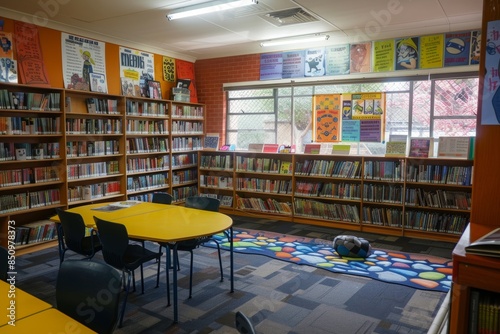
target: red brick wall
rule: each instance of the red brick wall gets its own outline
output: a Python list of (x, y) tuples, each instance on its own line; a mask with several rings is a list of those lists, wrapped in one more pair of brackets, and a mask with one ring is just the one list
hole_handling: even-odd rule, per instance
[(206, 133), (219, 133), (221, 137), (221, 145), (225, 143), (226, 112), (225, 93), (223, 90), (223, 83), (250, 81), (258, 81), (260, 77), (260, 54), (236, 56), (195, 61), (195, 75), (198, 98), (198, 102), (206, 104)]

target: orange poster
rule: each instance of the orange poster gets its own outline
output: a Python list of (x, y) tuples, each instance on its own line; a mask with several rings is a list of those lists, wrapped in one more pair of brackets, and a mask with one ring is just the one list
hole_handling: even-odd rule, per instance
[(177, 79), (190, 79), (191, 81), (189, 88), (190, 90), (190, 102), (198, 103), (197, 94), (195, 80), (195, 72), (193, 63), (177, 59), (175, 62), (176, 66)]
[(314, 126), (314, 142), (336, 142), (340, 141), (340, 110), (341, 94), (333, 94), (331, 95), (318, 95), (314, 96), (313, 103), (314, 110), (313, 114), (314, 118), (313, 122)]

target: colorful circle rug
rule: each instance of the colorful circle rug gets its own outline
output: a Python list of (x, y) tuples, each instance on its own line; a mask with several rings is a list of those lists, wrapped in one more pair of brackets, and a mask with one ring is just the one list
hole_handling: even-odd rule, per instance
[[(343, 257), (338, 254), (333, 247), (332, 241), (281, 234), (276, 233), (238, 228), (233, 231), (233, 241), (234, 251), (239, 253), (264, 255), (272, 258), (302, 265), (308, 265), (338, 273), (363, 276), (389, 283), (401, 284), (419, 289), (448, 292), (451, 286), (452, 278), (452, 260), (423, 254), (408, 253), (379, 249), (372, 249), (370, 255), (365, 258)], [(228, 250), (230, 245), (227, 236), (222, 233), (213, 237), (224, 249)], [(207, 246), (215, 247), (214, 243), (207, 243)]]

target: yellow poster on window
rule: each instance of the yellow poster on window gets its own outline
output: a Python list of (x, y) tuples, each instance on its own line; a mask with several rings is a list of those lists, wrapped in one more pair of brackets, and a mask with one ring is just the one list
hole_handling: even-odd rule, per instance
[(340, 117), (341, 94), (333, 94), (329, 95), (325, 94), (326, 95), (316, 95), (313, 100), (314, 120), (313, 119), (314, 139), (315, 142), (338, 142), (340, 139)]

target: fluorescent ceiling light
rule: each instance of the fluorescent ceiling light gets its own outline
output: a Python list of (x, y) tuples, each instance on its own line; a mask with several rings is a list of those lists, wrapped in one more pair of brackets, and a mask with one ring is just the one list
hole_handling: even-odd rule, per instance
[(291, 44), (297, 44), (304, 43), (321, 41), (325, 41), (329, 39), (329, 35), (314, 34), (316, 35), (303, 36), (299, 36), (291, 38), (286, 38), (266, 41), (261, 43), (261, 47), (275, 46)]
[(258, 3), (257, 0), (217, 0), (203, 3), (196, 5), (180, 8), (174, 10), (167, 15), (168, 20), (172, 20), (214, 12), (232, 9)]

